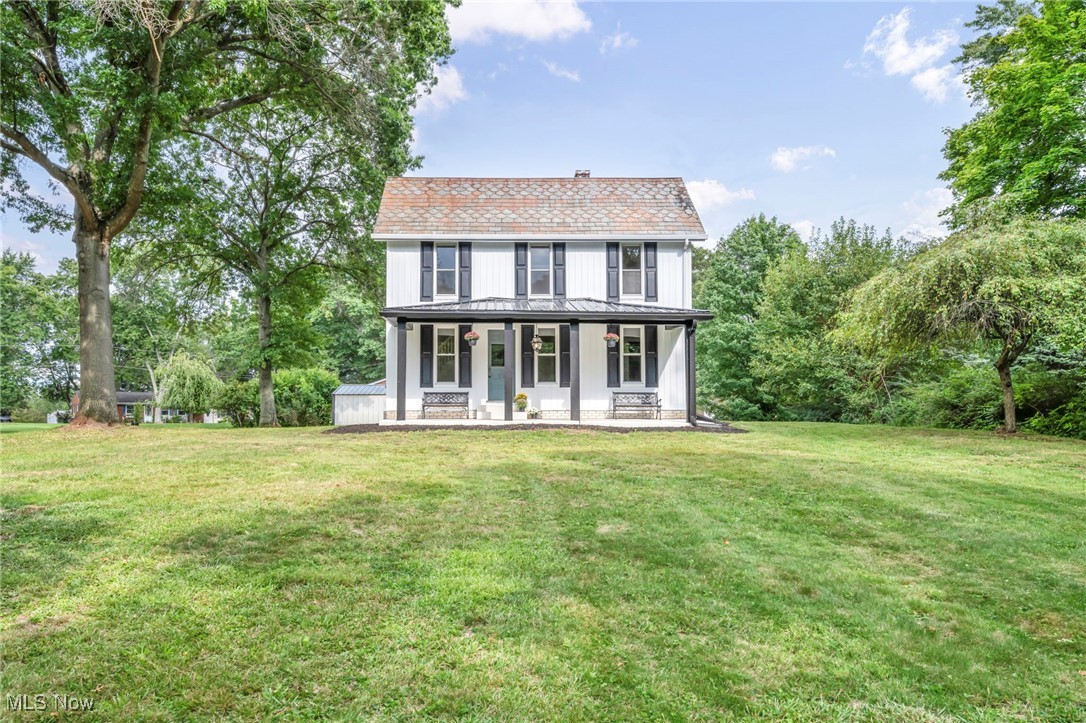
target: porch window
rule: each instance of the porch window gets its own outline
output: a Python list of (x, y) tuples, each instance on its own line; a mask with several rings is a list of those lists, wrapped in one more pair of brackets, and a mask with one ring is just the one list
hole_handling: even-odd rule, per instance
[(541, 328), (536, 332), (542, 341), (540, 349), (536, 356), (536, 379), (540, 382), (548, 382), (553, 383), (557, 381), (557, 358), (558, 350), (556, 328)]
[(455, 328), (440, 328), (435, 331), (437, 335), (436, 352), (436, 382), (441, 383), (456, 383), (456, 333)]
[(551, 247), (547, 244), (532, 244), (530, 248), (530, 296), (551, 296)]
[(621, 269), (622, 286), (621, 293), (625, 295), (638, 296), (642, 294), (642, 246), (638, 244), (623, 244), (621, 248)]
[(640, 327), (623, 327), (622, 332), (622, 355), (623, 383), (630, 383), (642, 383), (643, 358), (642, 333)]
[(456, 267), (457, 249), (455, 244), (436, 244), (435, 292), (435, 296), (456, 296), (457, 290), (456, 280), (457, 274)]

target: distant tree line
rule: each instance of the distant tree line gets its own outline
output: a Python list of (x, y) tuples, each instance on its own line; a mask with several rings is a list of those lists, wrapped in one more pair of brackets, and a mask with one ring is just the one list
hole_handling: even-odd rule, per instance
[(805, 242), (790, 227), (764, 215), (747, 219), (696, 260), (695, 304), (717, 314), (698, 333), (699, 401), (722, 418), (864, 422), (1017, 431), (1020, 425), (1040, 432), (1086, 438), (1086, 147), (1086, 9), (1082, 0), (1044, 0), (1035, 4), (1004, 0), (978, 9), (970, 26), (979, 32), (957, 58), (977, 113), (966, 125), (949, 131), (944, 151), (948, 165), (942, 177), (949, 182), (955, 201), (944, 213), (951, 230), (949, 238), (915, 243), (842, 219)]

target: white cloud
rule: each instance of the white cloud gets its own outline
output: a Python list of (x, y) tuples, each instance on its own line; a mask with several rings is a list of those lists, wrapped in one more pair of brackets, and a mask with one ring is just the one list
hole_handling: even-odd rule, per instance
[(812, 236), (815, 229), (815, 223), (808, 219), (805, 219), (793, 222), (789, 225), (793, 228), (803, 241), (809, 241)]
[(912, 84), (930, 102), (940, 103), (946, 100), (952, 86), (961, 86), (960, 79), (955, 76), (953, 67), (947, 63), (941, 63), (948, 52), (955, 47), (959, 39), (958, 32), (948, 29), (935, 30), (931, 35), (909, 40), (910, 8), (905, 8), (895, 15), (887, 15), (880, 19), (866, 39), (863, 51), (864, 56), (873, 56), (881, 62), (883, 72), (889, 76), (909, 76)]
[(801, 161), (814, 157), (835, 157), (837, 153), (834, 149), (824, 145), (816, 146), (794, 147), (778, 147), (770, 157), (770, 162), (773, 168), (786, 173), (790, 173), (798, 168)]
[(913, 86), (923, 94), (926, 100), (936, 103), (941, 103), (946, 101), (952, 88), (956, 87), (964, 94), (965, 88), (960, 75), (955, 74), (951, 65), (946, 65), (929, 68), (914, 75), (910, 80)]
[(416, 104), (416, 113), (420, 114), (443, 111), (452, 105), (468, 98), (468, 94), (464, 86), (462, 77), (458, 69), (451, 65), (436, 67), (435, 72), (437, 81), (435, 86), (427, 93), (420, 96)]
[(639, 39), (621, 30), (621, 24), (618, 24), (615, 33), (611, 35), (605, 36), (599, 48), (599, 52), (604, 55), (616, 52), (625, 48), (637, 47)]
[(564, 68), (551, 61), (542, 61), (545, 66), (550, 73), (555, 76), (577, 82), (581, 80), (579, 72), (580, 71)]
[(948, 188), (938, 187), (925, 191), (916, 193), (902, 205), (909, 222), (902, 231), (902, 235), (915, 238), (927, 239), (946, 236), (947, 232), (944, 221), (939, 215), (941, 211), (951, 205), (953, 201), (953, 194)]
[(55, 267), (55, 264), (49, 264), (41, 252), (45, 249), (44, 243), (37, 243), (19, 236), (14, 236), (4, 231), (0, 231), (0, 249), (13, 251), (17, 253), (28, 253), (34, 260), (38, 270), (50, 273), (55, 269), (49, 266)]
[(460, 7), (446, 10), (450, 32), (454, 43), (487, 43), (494, 35), (507, 35), (531, 41), (544, 41), (554, 39), (563, 39), (591, 29), (591, 22), (576, 1), (523, 0), (519, 2), (475, 0), (465, 0)]
[(688, 182), (687, 187), (696, 208), (700, 211), (704, 211), (728, 205), (741, 200), (755, 200), (755, 195), (753, 191), (743, 188), (735, 191), (728, 189), (725, 185), (714, 179), (704, 179), (706, 180)]

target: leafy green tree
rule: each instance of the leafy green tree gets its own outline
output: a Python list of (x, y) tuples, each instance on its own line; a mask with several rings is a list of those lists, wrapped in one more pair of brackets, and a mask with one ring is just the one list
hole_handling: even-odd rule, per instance
[(396, 158), (373, 158), (382, 152), (365, 137), (344, 136), (319, 118), (268, 105), (216, 124), (216, 142), (201, 149), (202, 158), (217, 170), (205, 182), (211, 192), (177, 216), (172, 229), (152, 232), (157, 241), (147, 244), (149, 256), (175, 265), (202, 264), (207, 282), (235, 290), (253, 304), (258, 328), (258, 374), (261, 401), (260, 426), (276, 426), (273, 374), (284, 341), (272, 311), (277, 306), (304, 320), (308, 305), (321, 297), (329, 272), (351, 273), (363, 282), (375, 275), (382, 249), (369, 238), (367, 230), (375, 217), (386, 174), (404, 170)]
[(755, 314), (762, 297), (763, 282), (768, 271), (785, 254), (802, 252), (805, 248), (798, 234), (789, 226), (763, 214), (746, 220), (719, 242), (705, 265), (696, 288), (695, 306), (712, 311), (715, 319), (699, 326), (697, 351), (699, 390), (703, 404), (717, 414), (732, 419), (761, 419), (769, 410), (770, 398), (758, 385), (750, 366), (754, 355)]
[(332, 284), (318, 306), (309, 315), (313, 328), (323, 339), (321, 346), (321, 362), (327, 368), (337, 370), (340, 379), (348, 383), (365, 383), (384, 376), (385, 362), (385, 321), (379, 314), (380, 306), (354, 284), (338, 282)]
[[(367, 138), (402, 165), (409, 163), (410, 110), (419, 88), (434, 82), (433, 66), (451, 52), (442, 3), (431, 0), (391, 3), (380, 0), (313, 0), (298, 3), (261, 0), (241, 2), (94, 0), (79, 2), (13, 0), (0, 6), (0, 64), (4, 69), (4, 99), (0, 106), (0, 184), (5, 207), (15, 208), (33, 227), (72, 228), (78, 263), (81, 395), (78, 421), (116, 422), (110, 291), (110, 253), (113, 240), (127, 228), (145, 203), (158, 210), (198, 196), (178, 149), (192, 138), (213, 138), (210, 122), (272, 99), (334, 121), (343, 133)], [(23, 171), (26, 163), (36, 164), (74, 198), (74, 210), (62, 209), (32, 191)]]
[(154, 421), (159, 423), (162, 404), (162, 390), (155, 369), (164, 364), (178, 351), (183, 349), (206, 356), (204, 328), (215, 315), (215, 306), (220, 300), (209, 297), (206, 290), (177, 272), (152, 272), (145, 268), (121, 267), (113, 274), (114, 348), (118, 387), (128, 390), (144, 390), (149, 385), (154, 398)]
[(903, 250), (888, 231), (880, 235), (874, 228), (841, 219), (833, 224), (828, 235), (816, 234), (808, 251), (794, 250), (786, 254), (766, 275), (754, 327), (752, 371), (761, 379), (760, 389), (778, 405), (777, 416), (824, 421), (865, 421), (877, 402), (872, 389), (884, 395), (889, 393), (886, 380), (875, 365), (865, 361), (857, 351), (835, 342), (831, 335), (851, 291), (898, 259)]
[(162, 386), (162, 403), (165, 407), (183, 410), (193, 414), (207, 413), (222, 395), (223, 385), (207, 363), (183, 351), (177, 353), (158, 368), (156, 374)]
[(40, 394), (46, 401), (69, 403), (76, 388), (78, 349), (76, 318), (75, 273), (71, 260), (62, 261), (56, 274), (46, 275), (37, 272), (32, 256), (5, 249), (0, 260), (0, 395), (0, 407), (5, 411), (26, 407), (35, 394)]
[(868, 356), (883, 365), (920, 348), (932, 345), (954, 348), (990, 342), (1003, 396), (1004, 430), (1010, 434), (1017, 430), (1016, 403), (1012, 379), (1012, 364), (1041, 337), (1063, 349), (1086, 350), (1086, 316), (1083, 312), (1083, 301), (1086, 297), (1086, 221), (1068, 222), (1022, 222), (1000, 229), (983, 229), (960, 233), (940, 244), (926, 249), (901, 268), (888, 269), (857, 290), (838, 335), (858, 345)]
[(964, 126), (950, 131), (943, 151), (949, 165), (940, 177), (950, 182), (955, 198), (950, 220), (956, 228), (1024, 215), (1046, 218), (1086, 217), (1086, 4), (1081, 0), (1041, 0), (1036, 16), (1031, 7), (1007, 2), (994, 7), (980, 6), (974, 26), (989, 31), (964, 47), (961, 62), (971, 98), (980, 111)]

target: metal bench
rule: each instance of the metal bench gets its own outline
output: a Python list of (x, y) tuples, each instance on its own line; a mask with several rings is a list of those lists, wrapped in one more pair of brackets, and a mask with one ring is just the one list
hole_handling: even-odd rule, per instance
[(424, 392), (422, 406), (422, 418), (425, 419), (427, 410), (432, 408), (451, 409), (463, 409), (466, 418), (468, 415), (468, 398), (469, 396), (467, 392)]
[(657, 420), (661, 416), (661, 406), (659, 398), (656, 392), (612, 392), (611, 405), (612, 418), (616, 419), (619, 411), (635, 411), (652, 413)]

